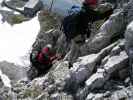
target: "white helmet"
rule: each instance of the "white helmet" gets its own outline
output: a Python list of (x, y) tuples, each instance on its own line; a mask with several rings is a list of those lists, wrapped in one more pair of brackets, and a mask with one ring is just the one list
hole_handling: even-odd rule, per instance
[(46, 47), (48, 47), (50, 50), (52, 47), (52, 45), (51, 44), (47, 44)]

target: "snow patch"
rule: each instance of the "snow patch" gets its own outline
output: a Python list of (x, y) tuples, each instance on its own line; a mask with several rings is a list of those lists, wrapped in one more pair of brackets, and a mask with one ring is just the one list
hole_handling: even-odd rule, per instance
[(0, 75), (1, 79), (4, 84), (4, 86), (11, 88), (11, 81), (8, 77), (7, 75), (6, 77), (5, 73), (4, 75), (0, 69)]
[[(0, 14), (0, 61), (6, 60), (6, 61), (10, 62), (20, 65), (22, 65), (23, 67), (24, 63), (23, 64), (24, 59), (22, 62), (22, 57), (26, 55), (27, 55), (27, 54), (30, 50), (32, 45), (35, 40), (36, 36), (38, 33), (40, 29), (40, 27), (39, 22), (37, 17), (34, 18), (29, 21), (24, 22), (20, 24), (17, 24), (13, 26), (9, 25), (7, 22), (3, 23), (2, 22), (2, 17)], [(28, 63), (30, 62), (25, 62)]]

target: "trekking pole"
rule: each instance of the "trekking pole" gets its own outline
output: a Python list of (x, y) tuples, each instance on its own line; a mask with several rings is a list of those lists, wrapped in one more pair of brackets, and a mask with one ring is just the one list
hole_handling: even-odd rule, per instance
[(54, 1), (55, 0), (52, 0), (50, 5), (49, 12), (51, 12), (53, 7)]

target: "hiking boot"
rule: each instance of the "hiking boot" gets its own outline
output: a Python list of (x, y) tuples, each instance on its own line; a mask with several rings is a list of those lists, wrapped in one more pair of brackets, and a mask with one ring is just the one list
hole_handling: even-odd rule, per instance
[(74, 39), (73, 37), (74, 42), (78, 44), (81, 43), (85, 43), (85, 36), (83, 35), (80, 35), (76, 36)]
[(29, 70), (27, 72), (27, 76), (29, 80), (32, 80), (38, 76), (38, 72), (36, 68), (32, 66), (31, 66)]

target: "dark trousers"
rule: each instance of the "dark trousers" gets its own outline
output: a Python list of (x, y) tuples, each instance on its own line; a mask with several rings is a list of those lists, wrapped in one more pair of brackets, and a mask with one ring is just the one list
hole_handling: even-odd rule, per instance
[(46, 74), (52, 66), (52, 64), (46, 65), (42, 64), (38, 62), (35, 63), (35, 62), (31, 64), (30, 68), (27, 73), (28, 78), (31, 80), (33, 80), (35, 78)]

